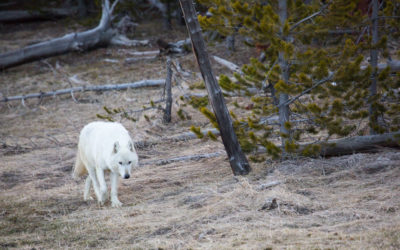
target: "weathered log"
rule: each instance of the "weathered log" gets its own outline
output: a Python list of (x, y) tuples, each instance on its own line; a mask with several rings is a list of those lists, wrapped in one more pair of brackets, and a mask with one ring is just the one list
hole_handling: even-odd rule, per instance
[(195, 55), (209, 95), (210, 102), (213, 108), (219, 128), (224, 146), (234, 175), (244, 175), (249, 173), (251, 169), (246, 157), (241, 148), (236, 135), (234, 131), (231, 117), (225, 103), (223, 95), (220, 87), (213, 72), (210, 61), (197, 17), (197, 13), (191, 0), (180, 0), (181, 7), (183, 12), (187, 27), (192, 43), (193, 51)]
[(72, 15), (77, 14), (79, 8), (73, 7), (71, 8), (57, 8), (49, 9), (49, 8), (38, 10), (16, 10), (0, 11), (0, 23), (15, 22), (29, 21), (38, 20), (50, 20), (60, 18), (65, 18)]
[[(390, 148), (400, 148), (400, 131), (396, 132), (382, 134), (363, 136), (357, 136), (331, 140), (323, 142), (300, 144), (297, 153), (302, 154), (305, 149), (311, 146), (316, 145), (321, 147), (321, 152), (316, 156), (328, 157), (344, 155), (367, 152), (372, 153), (377, 152), (383, 148), (387, 147)], [(266, 149), (264, 147), (260, 146), (257, 151), (257, 153), (266, 153)]]
[(122, 90), (130, 88), (153, 87), (164, 86), (166, 80), (162, 79), (155, 79), (153, 80), (144, 80), (132, 83), (115, 84), (111, 84), (95, 86), (84, 86), (62, 89), (54, 91), (35, 93), (24, 95), (13, 96), (7, 97), (3, 97), (0, 102), (5, 102), (17, 100), (24, 100), (34, 98), (40, 98), (59, 95), (64, 95), (69, 94), (74, 95), (72, 94), (76, 92), (99, 91)]
[(31, 45), (19, 50), (0, 54), (0, 69), (4, 69), (41, 59), (67, 53), (73, 51), (83, 51), (106, 46), (112, 44), (132, 46), (141, 45), (146, 45), (150, 42), (146, 41), (140, 41), (130, 40), (123, 35), (118, 33), (118, 28), (114, 28), (111, 24), (113, 19), (112, 13), (119, 0), (115, 0), (111, 6), (110, 5), (109, 0), (103, 0), (102, 5), (102, 16), (98, 26), (90, 30), (82, 32), (68, 34), (62, 37), (56, 38), (52, 40)]
[(114, 2), (111, 8), (108, 0), (103, 0), (102, 11), (102, 16), (98, 26), (90, 30), (82, 32), (68, 34), (62, 37), (28, 46), (20, 50), (0, 54), (0, 69), (3, 69), (19, 65), (41, 59), (57, 55), (64, 54), (71, 51), (81, 51), (107, 45), (109, 44), (111, 40), (115, 35), (115, 31), (111, 26), (112, 12), (118, 0)]
[[(363, 152), (376, 152), (381, 149), (385, 147), (400, 148), (400, 131), (396, 132), (382, 134), (363, 136), (359, 136), (340, 139), (331, 140), (324, 143), (320, 143), (321, 147), (320, 155), (325, 157), (351, 154)], [(300, 149), (305, 147), (303, 145)]]

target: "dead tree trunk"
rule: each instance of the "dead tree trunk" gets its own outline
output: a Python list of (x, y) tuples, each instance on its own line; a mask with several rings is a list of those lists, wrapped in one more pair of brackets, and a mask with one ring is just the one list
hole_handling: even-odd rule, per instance
[(172, 98), (172, 76), (171, 59), (167, 59), (167, 73), (165, 85), (166, 102), (166, 106), (164, 112), (164, 118), (163, 116), (164, 123), (168, 123), (171, 122), (171, 118)]
[(110, 6), (109, 0), (103, 0), (102, 5), (102, 16), (98, 26), (93, 29), (84, 32), (67, 34), (65, 36), (48, 41), (28, 46), (20, 50), (0, 54), (0, 69), (4, 69), (30, 62), (40, 59), (67, 53), (73, 51), (83, 51), (111, 44), (117, 36), (118, 32), (111, 26), (112, 18), (113, 20), (112, 13), (119, 0), (117, 0)]
[(180, 0), (181, 7), (183, 12), (187, 27), (192, 43), (193, 50), (195, 55), (203, 78), (209, 95), (210, 102), (213, 108), (221, 134), (221, 137), (230, 162), (231, 167), (234, 175), (245, 175), (249, 173), (251, 169), (246, 157), (243, 153), (234, 131), (231, 118), (223, 97), (221, 89), (217, 82), (214, 74), (212, 70), (211, 65), (202, 34), (195, 9), (191, 0)]

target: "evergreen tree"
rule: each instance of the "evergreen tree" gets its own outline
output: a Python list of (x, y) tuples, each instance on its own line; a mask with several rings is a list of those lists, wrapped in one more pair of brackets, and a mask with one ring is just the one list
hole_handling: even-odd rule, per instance
[[(389, 38), (383, 37), (378, 42), (371, 39), (367, 27), (375, 20), (360, 10), (359, 1), (332, 1), (325, 4), (318, 1), (310, 1), (309, 5), (301, 1), (255, 1), (247, 0), (235, 1), (213, 0), (201, 0), (200, 2), (210, 7), (211, 16), (199, 16), (203, 29), (218, 30), (221, 34), (228, 35), (234, 33), (237, 26), (240, 34), (246, 37), (247, 45), (262, 48), (266, 56), (265, 62), (252, 58), (250, 64), (243, 67), (243, 75), (235, 74), (234, 81), (226, 76), (220, 76), (220, 86), (226, 90), (241, 93), (251, 87), (259, 89), (255, 95), (248, 92), (251, 104), (241, 108), (252, 107), (251, 112), (235, 119), (235, 125), (242, 147), (249, 152), (255, 150), (258, 144), (266, 147), (269, 154), (278, 157), (282, 151), (289, 153), (297, 151), (299, 141), (311, 136), (317, 140), (350, 135), (360, 131), (360, 124), (369, 117), (381, 117), (382, 125), (377, 123), (378, 119), (370, 119), (369, 126), (379, 133), (388, 130), (395, 131), (399, 129), (399, 96), (398, 91), (399, 81), (389, 77), (389, 69), (378, 72), (376, 67), (361, 65), (366, 62), (365, 55), (372, 49), (379, 49), (386, 55), (390, 54), (385, 46)], [(392, 37), (397, 36), (399, 26), (395, 26), (391, 23), (397, 21), (399, 4), (394, 1), (379, 5), (384, 12), (393, 17), (388, 19), (390, 23), (385, 20), (385, 28), (392, 29)], [(266, 122), (267, 118), (279, 114), (279, 131)], [(319, 150), (319, 146), (311, 146), (304, 150), (304, 154), (316, 154)], [(274, 132), (281, 138), (282, 148), (277, 147), (272, 141)], [(379, 82), (374, 94), (371, 80), (375, 74)], [(206, 114), (206, 109), (202, 107), (202, 112)], [(382, 101), (389, 102), (385, 106)]]

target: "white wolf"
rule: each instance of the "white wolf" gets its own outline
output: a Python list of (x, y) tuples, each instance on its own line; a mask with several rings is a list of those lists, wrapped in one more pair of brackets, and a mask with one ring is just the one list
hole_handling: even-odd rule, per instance
[(119, 207), (123, 204), (118, 200), (118, 175), (126, 179), (130, 178), (131, 166), (138, 166), (138, 157), (135, 150), (133, 142), (128, 132), (120, 123), (108, 122), (92, 122), (85, 126), (81, 131), (78, 146), (78, 150), (73, 173), (73, 177), (77, 178), (88, 173), (86, 180), (84, 194), (84, 200), (92, 199), (89, 194), (92, 183), (99, 203), (103, 205), (107, 197), (107, 188), (104, 176), (104, 171), (111, 171), (111, 202), (113, 207)]

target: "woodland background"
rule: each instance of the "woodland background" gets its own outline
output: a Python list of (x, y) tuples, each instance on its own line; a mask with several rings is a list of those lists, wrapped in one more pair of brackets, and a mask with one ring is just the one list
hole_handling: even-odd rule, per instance
[[(400, 1), (200, 1), (195, 4), (211, 63), (224, 97), (238, 141), (250, 164), (244, 176), (233, 175), (219, 132), (220, 127), (195, 58), (180, 6), (178, 1), (18, 1), (5, 1), (0, 4), (0, 147), (0, 247), (5, 248), (167, 248), (277, 249), (284, 248), (397, 249), (400, 245), (399, 223), (400, 155), (398, 151), (400, 115), (399, 31)], [(82, 201), (83, 183), (72, 179), (71, 174), (79, 131), (88, 122), (100, 119), (118, 121), (127, 127), (135, 141), (141, 166), (133, 171), (132, 178), (120, 184), (120, 199), (125, 205), (121, 210)]]

